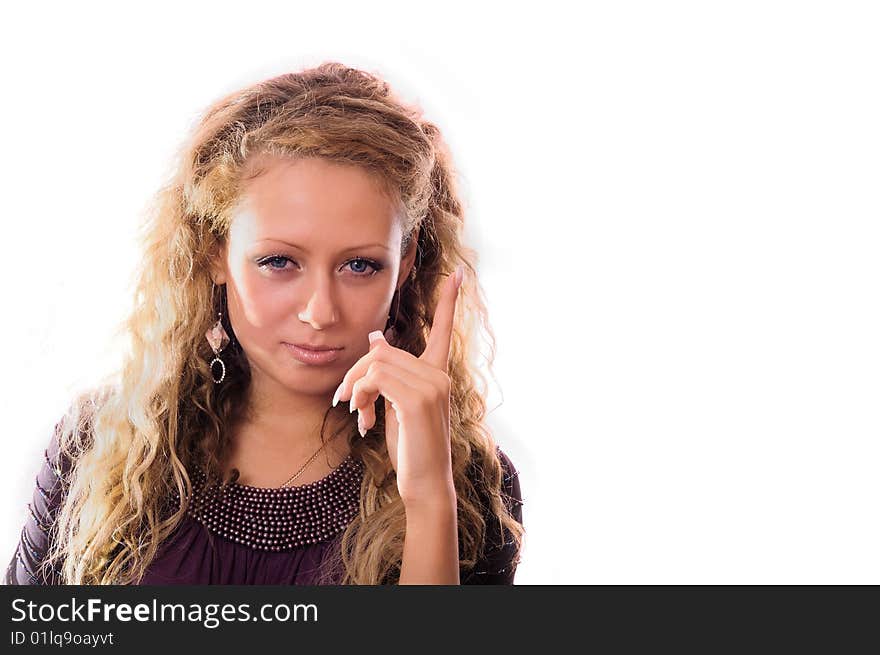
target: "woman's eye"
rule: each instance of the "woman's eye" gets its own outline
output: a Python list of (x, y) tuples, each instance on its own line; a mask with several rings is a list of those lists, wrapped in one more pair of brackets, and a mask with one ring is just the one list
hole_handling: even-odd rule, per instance
[[(363, 258), (357, 258), (349, 261), (346, 265), (356, 264), (357, 265), (356, 269), (352, 269), (356, 276), (361, 277), (370, 277), (382, 269), (382, 266), (377, 262)], [(366, 270), (362, 267), (365, 266), (370, 267), (373, 271)]]
[(267, 267), (273, 270), (284, 270), (283, 263), (281, 267), (269, 265), (274, 262), (282, 262), (293, 261), (283, 256), (271, 256), (261, 261), (259, 265), (262, 269)]
[[(380, 263), (369, 259), (359, 257), (351, 260), (345, 264), (354, 275), (356, 277), (371, 277), (384, 268)], [(288, 270), (285, 266), (286, 261), (295, 264), (294, 261), (285, 256), (278, 255), (268, 257), (262, 260), (258, 263), (259, 267), (265, 269), (267, 268), (273, 271), (283, 271)]]

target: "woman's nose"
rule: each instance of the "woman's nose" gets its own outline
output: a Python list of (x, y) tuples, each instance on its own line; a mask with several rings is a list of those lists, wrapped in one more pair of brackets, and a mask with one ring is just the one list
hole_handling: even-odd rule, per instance
[(329, 283), (319, 282), (314, 284), (308, 296), (308, 301), (305, 308), (298, 315), (299, 319), (310, 324), (314, 329), (323, 329), (335, 323), (338, 319), (336, 306)]

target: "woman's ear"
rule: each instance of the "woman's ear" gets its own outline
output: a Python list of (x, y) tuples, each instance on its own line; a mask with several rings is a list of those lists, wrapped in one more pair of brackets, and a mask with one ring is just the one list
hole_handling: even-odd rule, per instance
[(409, 245), (409, 250), (402, 260), (397, 282), (397, 288), (400, 289), (406, 281), (411, 273), (415, 260), (418, 249), (418, 238), (420, 230), (419, 230), (410, 242)]
[(210, 273), (213, 283), (218, 286), (226, 283), (226, 269), (225, 264), (226, 248), (225, 243), (211, 261), (210, 266)]
[(214, 284), (218, 286), (222, 285), (226, 283), (226, 277), (225, 273), (222, 268), (212, 264), (211, 271), (211, 277)]

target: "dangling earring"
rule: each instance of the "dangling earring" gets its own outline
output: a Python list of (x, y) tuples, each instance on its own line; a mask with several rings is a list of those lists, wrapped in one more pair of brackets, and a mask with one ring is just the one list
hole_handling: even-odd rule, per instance
[[(206, 333), (206, 338), (216, 356), (210, 363), (211, 375), (215, 384), (219, 384), (224, 380), (226, 372), (225, 363), (220, 359), (219, 354), (228, 344), (230, 340), (222, 324), (222, 312), (218, 312), (218, 320)], [(222, 369), (222, 373), (219, 380), (214, 376), (213, 364), (218, 361)], [(212, 289), (211, 296), (213, 309), (214, 285), (212, 282)]]

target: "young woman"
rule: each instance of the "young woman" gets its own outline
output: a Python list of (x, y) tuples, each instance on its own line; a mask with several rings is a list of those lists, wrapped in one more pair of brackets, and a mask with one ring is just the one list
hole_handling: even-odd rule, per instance
[(181, 151), (175, 175), (159, 193), (145, 226), (135, 308), (125, 324), (131, 348), (118, 375), (78, 398), (54, 428), (20, 541), (5, 578), (9, 584), (512, 584), (524, 534), (518, 473), (485, 426), (485, 401), (474, 381), (483, 379), (470, 360), (477, 320), (492, 336), (474, 273), (475, 253), (462, 243), (463, 214), (449, 154), (436, 127), (396, 97), (382, 79), (335, 62), (270, 79), (229, 95), (210, 107)]

